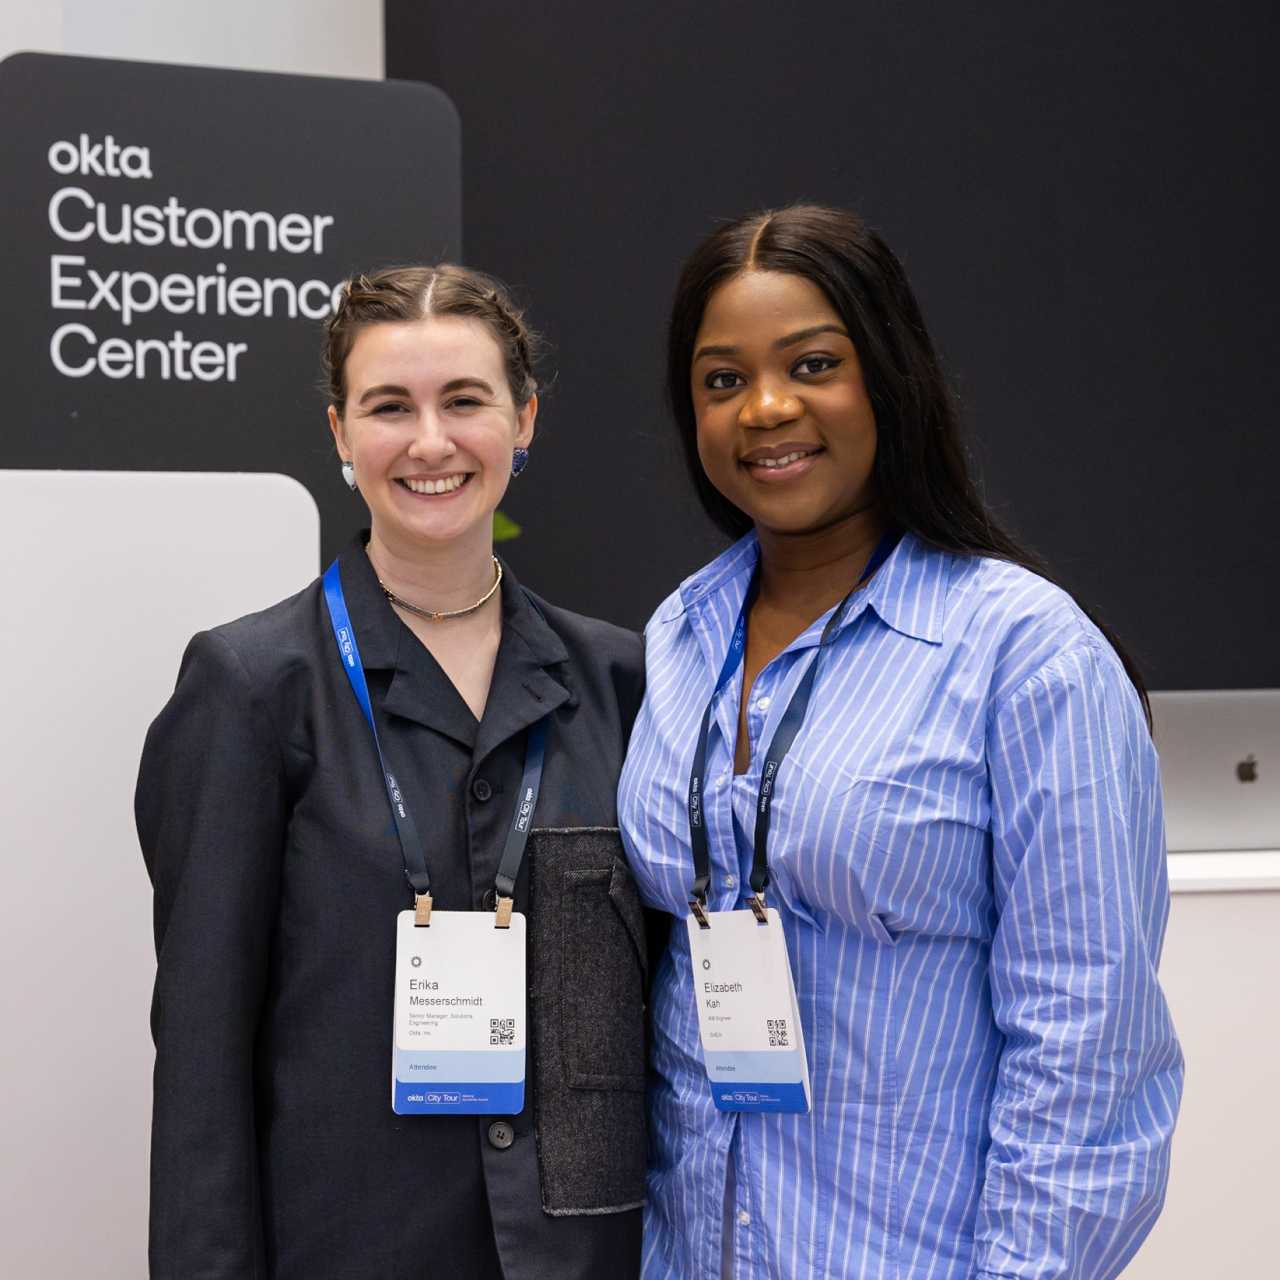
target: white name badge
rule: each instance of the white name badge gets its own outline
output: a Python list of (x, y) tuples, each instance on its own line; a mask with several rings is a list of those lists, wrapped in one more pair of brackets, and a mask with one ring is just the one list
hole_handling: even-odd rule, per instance
[(518, 1114), (523, 1110), (526, 1046), (526, 920), (522, 914), (512, 914), (510, 928), (495, 928), (493, 912), (456, 912), (436, 910), (428, 927), (415, 927), (413, 910), (399, 913), (397, 923), (392, 1085), (392, 1107), (395, 1114)]
[(705, 913), (711, 928), (702, 928), (693, 916), (687, 918), (695, 994), (704, 1059), (716, 1108), (727, 1111), (807, 1113), (811, 1105), (806, 1053), (785, 940), (777, 910), (767, 909), (767, 924), (760, 924), (750, 910)]

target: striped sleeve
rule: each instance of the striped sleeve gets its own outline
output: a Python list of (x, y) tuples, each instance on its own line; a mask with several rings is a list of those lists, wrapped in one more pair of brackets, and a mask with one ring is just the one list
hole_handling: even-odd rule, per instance
[(1181, 1088), (1182, 1059), (1156, 975), (1169, 902), (1157, 764), (1136, 698), (1114, 656), (1084, 637), (1054, 658), (992, 708), (988, 723), (996, 926), (991, 945), (990, 978), (994, 1019), (1004, 1038), (989, 1124), (990, 1144), (975, 1230), (975, 1280), (1104, 1280), (1117, 1276), (1154, 1223), (1164, 1198), (1170, 1143)]

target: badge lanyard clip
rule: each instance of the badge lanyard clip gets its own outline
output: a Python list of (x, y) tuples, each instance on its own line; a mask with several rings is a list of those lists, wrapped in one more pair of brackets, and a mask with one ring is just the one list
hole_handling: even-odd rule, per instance
[[(338, 562), (333, 562), (323, 576), (324, 595), (342, 665), (373, 736), (403, 856), (406, 877), (414, 893), (414, 927), (430, 927), (433, 907), (429, 872), (416, 826), (405, 804), (402, 792), (384, 759), (354, 629), (345, 602)], [(513, 915), (515, 883), (524, 857), (541, 783), (548, 726), (547, 716), (529, 727), (519, 799), (495, 880), (495, 929), (510, 929)]]

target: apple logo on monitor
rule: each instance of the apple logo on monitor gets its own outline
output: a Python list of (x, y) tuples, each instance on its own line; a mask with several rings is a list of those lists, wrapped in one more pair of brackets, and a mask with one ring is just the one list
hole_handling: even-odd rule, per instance
[(1236, 765), (1236, 776), (1241, 783), (1251, 783), (1257, 781), (1257, 762), (1254, 755), (1250, 754)]

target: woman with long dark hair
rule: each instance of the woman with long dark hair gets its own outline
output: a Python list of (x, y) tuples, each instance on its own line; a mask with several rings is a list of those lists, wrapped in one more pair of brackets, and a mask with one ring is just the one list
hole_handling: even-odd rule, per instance
[(911, 1277), (915, 1280), (1101, 1280), (1118, 1274), (1160, 1212), (1183, 1063), (1155, 973), (1169, 904), (1158, 776), (1139, 675), (1116, 641), (991, 516), (973, 483), (940, 364), (901, 265), (880, 237), (845, 211), (803, 205), (746, 217), (717, 230), (690, 257), (678, 284), (669, 333), (669, 389), (682, 447), (702, 503), (735, 545), (678, 587), (647, 627), (647, 691), (621, 780), (619, 820), (643, 897), (683, 918), (655, 977), (645, 1277)]

